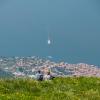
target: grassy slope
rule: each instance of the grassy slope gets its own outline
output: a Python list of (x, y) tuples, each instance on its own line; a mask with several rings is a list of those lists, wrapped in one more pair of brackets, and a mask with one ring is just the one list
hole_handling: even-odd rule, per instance
[(5, 80), (0, 79), (0, 100), (100, 100), (100, 78), (91, 78), (83, 77), (77, 78), (74, 77), (70, 78), (57, 78), (51, 81), (47, 81), (39, 82), (35, 80), (28, 79), (24, 79), (8, 80), (7, 79)]

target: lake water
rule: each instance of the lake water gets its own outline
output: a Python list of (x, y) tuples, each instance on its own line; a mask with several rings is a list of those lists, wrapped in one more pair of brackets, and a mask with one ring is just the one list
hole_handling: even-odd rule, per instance
[[(100, 1), (98, 0), (1, 0), (0, 3), (0, 55), (3, 56), (25, 56), (34, 55), (42, 57), (52, 56), (54, 60), (59, 61), (65, 61), (71, 63), (76, 63), (81, 62), (90, 64), (99, 65), (100, 67)], [(50, 46), (47, 43), (48, 37), (48, 33), (52, 42)]]

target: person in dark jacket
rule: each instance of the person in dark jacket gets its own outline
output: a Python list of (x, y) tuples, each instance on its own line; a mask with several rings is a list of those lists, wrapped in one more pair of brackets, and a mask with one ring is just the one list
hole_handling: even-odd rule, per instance
[(40, 70), (39, 70), (36, 75), (36, 79), (39, 81), (43, 81), (43, 75)]

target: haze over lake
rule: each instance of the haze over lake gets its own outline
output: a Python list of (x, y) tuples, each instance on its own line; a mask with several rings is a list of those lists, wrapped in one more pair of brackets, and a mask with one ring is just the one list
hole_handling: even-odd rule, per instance
[[(3, 56), (27, 56), (34, 55), (42, 57), (51, 56), (56, 60), (64, 61), (72, 63), (76, 63), (81, 62), (90, 64), (99, 65), (100, 67), (100, 1), (98, 0), (0, 0), (0, 55)], [(50, 46), (47, 43), (48, 38), (48, 34), (49, 34), (52, 42)]]

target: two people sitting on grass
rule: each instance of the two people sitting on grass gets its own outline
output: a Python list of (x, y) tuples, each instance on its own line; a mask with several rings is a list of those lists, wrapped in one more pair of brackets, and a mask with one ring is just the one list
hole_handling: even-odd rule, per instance
[(52, 76), (49, 70), (48, 72), (44, 74), (39, 70), (36, 75), (36, 79), (39, 81), (47, 80), (51, 80), (51, 79), (55, 78), (53, 75)]

